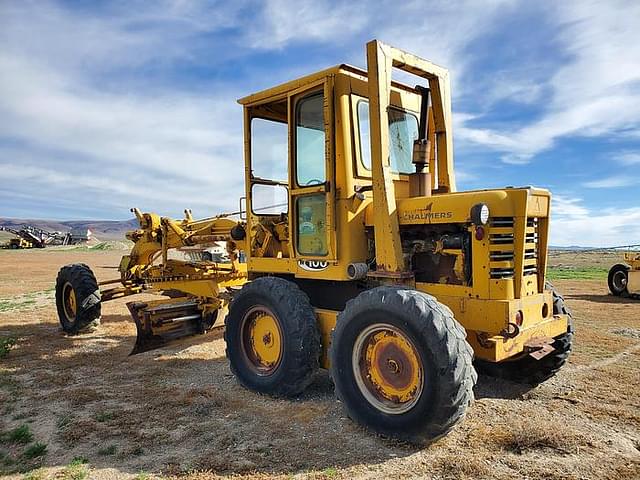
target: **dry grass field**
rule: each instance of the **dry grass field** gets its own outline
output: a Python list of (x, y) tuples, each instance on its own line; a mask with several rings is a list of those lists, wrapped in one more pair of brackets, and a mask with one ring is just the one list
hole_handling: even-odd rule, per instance
[(639, 479), (640, 471), (640, 301), (609, 297), (603, 272), (618, 259), (616, 255), (553, 253), (550, 257), (555, 283), (573, 309), (577, 331), (574, 353), (560, 375), (530, 392), (515, 384), (480, 376), (475, 401), (465, 421), (443, 440), (424, 450), (371, 435), (346, 418), (324, 371), (300, 400), (288, 401), (259, 396), (240, 387), (230, 373), (220, 332), (189, 340), (179, 345), (129, 357), (136, 331), (122, 299), (103, 305), (102, 325), (94, 332), (67, 338), (59, 328), (52, 294), (57, 269), (65, 263), (86, 262), (102, 280), (113, 277), (122, 251), (50, 250), (0, 251), (0, 379), (0, 474), (13, 478), (63, 480), (175, 477), (201, 479), (222, 476), (270, 478), (420, 478)]

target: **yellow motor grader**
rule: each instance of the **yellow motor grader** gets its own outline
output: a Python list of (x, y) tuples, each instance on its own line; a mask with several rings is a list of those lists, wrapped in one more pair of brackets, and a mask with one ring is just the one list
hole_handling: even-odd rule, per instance
[[(491, 374), (535, 385), (554, 375), (566, 361), (571, 349), (573, 327), (562, 297), (545, 281), (550, 207), (550, 192), (532, 187), (456, 192), (453, 157), (448, 70), (375, 40), (367, 44), (367, 71), (342, 64), (240, 99), (244, 114), (245, 195), (241, 200), (240, 219), (225, 215), (195, 221), (188, 210), (181, 221), (133, 210), (141, 226), (126, 236), (135, 244), (119, 265), (120, 279), (98, 283), (87, 265), (63, 266), (57, 278), (56, 301), (63, 330), (73, 334), (100, 317), (101, 302), (146, 291), (166, 294), (158, 300), (127, 303), (138, 330), (135, 354), (184, 336), (206, 332), (224, 317), (226, 350), (230, 365), (239, 382), (253, 391), (292, 398), (305, 390), (318, 367), (329, 369), (335, 388), (350, 417), (378, 433), (425, 445), (447, 433), (463, 416), (472, 399), (477, 367)], [(228, 262), (176, 258), (176, 251), (225, 241)], [(424, 83), (413, 87), (391, 79), (393, 68), (415, 75)]]

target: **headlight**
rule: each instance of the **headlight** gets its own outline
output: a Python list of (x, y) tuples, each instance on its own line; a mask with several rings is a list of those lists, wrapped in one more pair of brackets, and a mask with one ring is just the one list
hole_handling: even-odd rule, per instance
[(489, 208), (485, 203), (480, 203), (473, 206), (471, 210), (471, 222), (476, 225), (487, 225), (490, 215)]

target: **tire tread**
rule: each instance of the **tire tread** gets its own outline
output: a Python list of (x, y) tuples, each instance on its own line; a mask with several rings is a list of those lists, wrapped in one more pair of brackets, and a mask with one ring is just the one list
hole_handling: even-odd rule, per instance
[[(83, 263), (77, 263), (64, 266), (60, 269), (56, 281), (56, 302), (59, 319), (63, 329), (67, 334), (74, 335), (78, 333), (95, 321), (100, 318), (101, 312), (101, 304), (99, 296), (99, 286), (95, 276), (90, 267)], [(75, 322), (71, 323), (66, 322), (65, 318), (62, 295), (63, 288), (66, 283), (70, 283), (74, 289), (76, 296), (77, 306), (77, 310)], [(87, 307), (82, 307), (88, 298), (95, 295), (98, 291), (98, 298), (92, 304)]]
[(330, 349), (331, 371), (337, 396), (344, 404), (349, 417), (358, 421), (360, 417), (357, 407), (344, 400), (348, 398), (340, 377), (340, 366), (336, 366), (340, 344), (340, 338), (349, 321), (363, 312), (376, 308), (381, 308), (400, 317), (418, 327), (420, 340), (426, 342), (431, 351), (436, 370), (440, 378), (447, 379), (439, 382), (438, 400), (429, 413), (429, 420), (417, 426), (410, 432), (393, 430), (374, 424), (367, 424), (366, 427), (384, 435), (423, 445), (431, 443), (445, 435), (463, 418), (467, 408), (474, 400), (473, 388), (478, 378), (472, 364), (473, 352), (466, 340), (466, 333), (454, 318), (451, 310), (426, 293), (401, 287), (381, 286), (364, 292), (349, 301), (344, 310), (339, 314)]
[(233, 305), (242, 297), (254, 295), (265, 296), (265, 292), (269, 292), (267, 295), (286, 312), (287, 335), (294, 339), (297, 348), (290, 349), (287, 354), (293, 358), (287, 363), (286, 382), (276, 382), (269, 388), (260, 392), (280, 397), (296, 397), (311, 383), (313, 375), (319, 368), (321, 341), (314, 310), (310, 303), (308, 296), (295, 284), (279, 277), (261, 277), (251, 282), (247, 283), (233, 301), (225, 321), (225, 329), (226, 355), (229, 360), (231, 371), (241, 384), (250, 389), (255, 390), (255, 386), (245, 376), (242, 366), (237, 365), (234, 359), (238, 352), (234, 351), (239, 347), (238, 339), (231, 338), (231, 334), (235, 329), (229, 328), (231, 322), (240, 321), (233, 309)]

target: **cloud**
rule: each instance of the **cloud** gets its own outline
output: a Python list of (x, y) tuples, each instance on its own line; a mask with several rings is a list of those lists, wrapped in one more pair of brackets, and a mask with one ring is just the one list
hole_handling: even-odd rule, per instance
[(591, 247), (608, 247), (636, 244), (640, 244), (640, 207), (595, 209), (585, 207), (581, 198), (562, 196), (554, 196), (552, 202), (552, 218), (550, 230), (550, 244), (557, 246), (570, 246), (575, 245)]
[(582, 205), (582, 199), (563, 196), (561, 195), (554, 195), (552, 202), (552, 212), (558, 216), (567, 217), (583, 217), (588, 216), (589, 210)]
[(618, 155), (615, 159), (620, 163), (624, 165), (633, 165), (640, 164), (640, 153), (636, 152), (625, 152)]
[(584, 187), (591, 188), (614, 188), (631, 186), (636, 185), (640, 185), (640, 180), (632, 176), (627, 176), (619, 175), (603, 178), (603, 179), (586, 182), (582, 184)]
[(245, 30), (248, 32), (247, 39), (251, 47), (258, 49), (279, 49), (290, 43), (310, 41), (334, 43), (339, 40), (358, 32), (368, 23), (368, 11), (356, 2), (346, 1), (331, 2), (326, 0), (298, 0), (294, 2), (287, 0), (268, 0), (263, 3), (262, 13), (255, 24)]
[(157, 12), (142, 8), (124, 12), (110, 10), (99, 17), (83, 13), (81, 9), (67, 10), (55, 4), (2, 4), (3, 23), (8, 26), (0, 35), (0, 142), (1, 190), (16, 192), (18, 186), (39, 193), (34, 208), (46, 215), (58, 218), (71, 215), (84, 206), (62, 201), (74, 195), (102, 205), (101, 216), (121, 218), (127, 214), (121, 207), (143, 202), (150, 207), (174, 214), (184, 207), (176, 202), (190, 192), (185, 202), (215, 210), (235, 210), (238, 196), (243, 193), (241, 110), (233, 100), (241, 95), (234, 85), (222, 85), (209, 91), (200, 86), (163, 85), (162, 81), (148, 83), (147, 65), (162, 69), (158, 62), (190, 62), (186, 40), (204, 30), (210, 31), (229, 26), (219, 14), (203, 17), (187, 5), (180, 6), (178, 1)]
[[(640, 31), (637, 27), (637, 20), (640, 16), (640, 3), (631, 1), (613, 1), (609, 2), (560, 2), (545, 14), (556, 22), (557, 36), (555, 41), (558, 52), (565, 60), (547, 74), (547, 79), (538, 91), (544, 91), (539, 118), (514, 128), (505, 125), (500, 134), (491, 129), (465, 128), (458, 132), (465, 141), (477, 143), (504, 153), (503, 160), (508, 163), (526, 163), (539, 153), (552, 147), (558, 139), (569, 137), (625, 136), (640, 123), (640, 110), (636, 107), (640, 102), (640, 62)], [(521, 87), (515, 88), (512, 95), (521, 96)], [(509, 82), (503, 78), (499, 83), (504, 84)]]
[(84, 86), (80, 80), (71, 76), (59, 76), (57, 72), (24, 60), (8, 59), (0, 54), (0, 71), (11, 71), (0, 82), (5, 95), (0, 98), (0, 112), (5, 119), (10, 119), (3, 127), (3, 134), (19, 140), (29, 141), (38, 146), (92, 156), (123, 164), (133, 164), (178, 174), (184, 171), (184, 164), (177, 159), (188, 160), (196, 176), (215, 176), (210, 172), (208, 156), (213, 149), (237, 149), (241, 138), (234, 127), (231, 135), (229, 119), (240, 124), (240, 115), (232, 101), (211, 96), (174, 92), (160, 91), (147, 95), (141, 92), (134, 95), (106, 92)]
[[(373, 30), (380, 39), (393, 45), (411, 52), (449, 69), (454, 98), (463, 95), (463, 89), (473, 89), (473, 82), (463, 81), (465, 73), (473, 57), (468, 51), (478, 39), (492, 30), (501, 17), (509, 14), (518, 2), (514, 0), (492, 0), (481, 2), (470, 0), (462, 0), (426, 3), (420, 0), (404, 2), (385, 2), (375, 9), (376, 14), (370, 23)], [(366, 11), (368, 6), (362, 6), (361, 10)]]
[[(75, 78), (58, 76), (55, 71), (0, 56), (0, 70), (13, 72), (0, 81), (3, 91), (9, 93), (0, 97), (0, 114), (6, 121), (2, 129), (2, 135), (26, 146), (28, 151), (39, 152), (42, 156), (22, 155), (21, 168), (39, 167), (43, 172), (66, 172), (69, 186), (75, 188), (94, 188), (93, 184), (86, 182), (86, 176), (91, 175), (103, 180), (106, 172), (116, 170), (115, 175), (104, 186), (115, 198), (151, 187), (157, 192), (166, 192), (168, 184), (179, 182), (184, 190), (188, 190), (190, 185), (198, 188), (196, 197), (203, 197), (225, 208), (230, 207), (228, 197), (218, 196), (215, 192), (226, 191), (229, 185), (239, 186), (242, 175), (242, 137), (240, 133), (241, 115), (232, 101), (201, 95), (171, 92), (156, 92), (152, 95), (124, 95), (87, 88)], [(2, 159), (15, 165), (16, 153), (5, 150)], [(49, 173), (43, 173), (43, 178), (56, 179)], [(221, 177), (219, 171), (229, 172), (229, 177)]]
[[(249, 58), (257, 52), (298, 46), (300, 42), (323, 44), (350, 58), (364, 59), (361, 37), (379, 35), (387, 41), (417, 50), (435, 60), (463, 59), (463, 47), (489, 28), (501, 7), (514, 2), (497, 0), (480, 8), (467, 1), (434, 5), (426, 21), (422, 1), (399, 5), (389, 1), (376, 10), (357, 2), (299, 1), (272, 0), (260, 5), (246, 1), (223, 4), (216, 2), (107, 3), (89, 8), (69, 8), (64, 3), (42, 2), (3, 3), (0, 7), (3, 23), (0, 39), (0, 163), (6, 170), (0, 181), (5, 192), (37, 187), (43, 195), (33, 206), (41, 215), (73, 216), (72, 194), (93, 199), (102, 206), (102, 216), (120, 217), (120, 208), (148, 198), (153, 207), (174, 213), (182, 210), (175, 200), (187, 196), (189, 203), (208, 203), (215, 209), (235, 209), (236, 198), (243, 193), (242, 111), (233, 100), (246, 93), (245, 85), (265, 79), (216, 79), (218, 70), (229, 68), (229, 59)], [(213, 78), (197, 79), (180, 73), (195, 67)], [(447, 26), (464, 25), (465, 36), (460, 36)], [(281, 68), (307, 70), (303, 62)], [(55, 208), (49, 198), (58, 199)]]
[(196, 60), (201, 62), (227, 54), (223, 49), (216, 54), (194, 58), (194, 54), (200, 52), (202, 34), (218, 32), (241, 25), (242, 19), (241, 13), (247, 2), (242, 0), (221, 4), (209, 1), (187, 2), (166, 0), (153, 3), (135, 0), (130, 2), (114, 2), (95, 5), (91, 8), (66, 8), (62, 2), (4, 2), (0, 7), (3, 18), (3, 27), (0, 39), (9, 50), (37, 59), (57, 68), (71, 68), (88, 73), (111, 71), (117, 68), (140, 67), (153, 62), (157, 65), (168, 65), (179, 60)]

